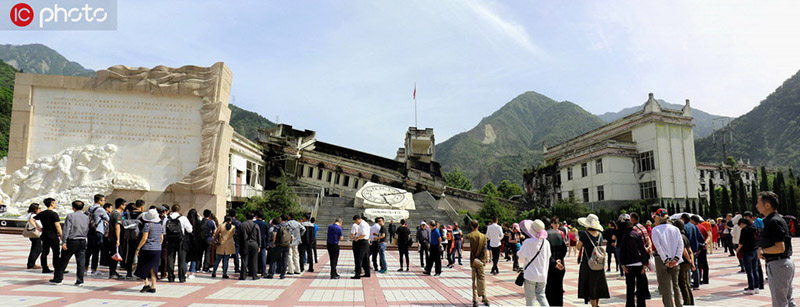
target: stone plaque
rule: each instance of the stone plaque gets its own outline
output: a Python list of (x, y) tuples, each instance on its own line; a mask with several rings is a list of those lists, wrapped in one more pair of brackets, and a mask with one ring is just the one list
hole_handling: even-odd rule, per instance
[(171, 184), (186, 176), (198, 166), (201, 150), (201, 137), (202, 119), (199, 111), (203, 103), (199, 97), (184, 96), (154, 95), (132, 92), (112, 92), (75, 89), (33, 88), (33, 106), (34, 114), (30, 132), (31, 144), (29, 153), (32, 160), (55, 154), (65, 148), (89, 144), (96, 145), (114, 144), (119, 148), (112, 162), (117, 171), (138, 175), (148, 182), (152, 190), (163, 191)]

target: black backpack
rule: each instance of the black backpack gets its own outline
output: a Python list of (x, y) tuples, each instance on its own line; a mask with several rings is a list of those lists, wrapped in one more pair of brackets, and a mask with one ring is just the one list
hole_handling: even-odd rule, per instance
[(203, 240), (207, 240), (213, 236), (213, 231), (212, 227), (209, 226), (209, 223), (213, 223), (213, 221), (209, 220), (203, 220), (201, 226), (201, 237)]
[(174, 219), (168, 216), (167, 217), (168, 220), (166, 224), (166, 237), (168, 242), (172, 241), (173, 242), (178, 242), (182, 240), (184, 235), (182, 230), (182, 226), (180, 222), (179, 217)]
[(92, 234), (96, 231), (97, 224), (94, 216), (94, 212), (100, 207), (98, 206), (86, 211), (86, 213), (89, 218), (89, 229)]

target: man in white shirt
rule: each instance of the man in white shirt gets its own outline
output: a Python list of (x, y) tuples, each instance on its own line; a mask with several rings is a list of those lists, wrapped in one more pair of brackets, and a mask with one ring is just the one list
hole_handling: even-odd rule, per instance
[(491, 270), (491, 274), (495, 275), (499, 274), (498, 264), (500, 252), (501, 241), (503, 237), (503, 232), (502, 228), (498, 223), (498, 218), (493, 216), (492, 220), (492, 224), (487, 226), (487, 231), (486, 235), (489, 242), (489, 246), (492, 252), (492, 259), (493, 265)]
[(679, 229), (668, 223), (668, 214), (667, 210), (662, 208), (657, 210), (652, 216), (657, 226), (652, 229), (652, 241), (654, 249), (653, 257), (654, 255), (659, 291), (662, 297), (662, 302), (665, 307), (682, 307), (682, 299), (680, 290), (678, 284), (679, 264), (683, 262), (682, 256), (684, 247), (682, 237)]
[(379, 251), (379, 242), (377, 234), (381, 233), (380, 232), (381, 226), (376, 220), (370, 228), (369, 244), (369, 253), (371, 257), (374, 271), (378, 271), (379, 270), (377, 262), (377, 259)]
[[(351, 228), (351, 233), (350, 237), (353, 243), (352, 242), (354, 256), (355, 268), (355, 275), (350, 279), (359, 279), (362, 277), (370, 277), (368, 250), (368, 240), (370, 232), (370, 227), (366, 221), (364, 221), (360, 215), (355, 215), (353, 218), (354, 223)], [(364, 275), (362, 275), (362, 268), (364, 271)]]

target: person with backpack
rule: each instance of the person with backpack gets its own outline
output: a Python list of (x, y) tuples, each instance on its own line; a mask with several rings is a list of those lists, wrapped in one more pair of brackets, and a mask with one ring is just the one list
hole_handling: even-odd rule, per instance
[(107, 228), (109, 217), (104, 207), (105, 201), (105, 196), (101, 194), (96, 194), (94, 197), (94, 204), (85, 212), (89, 217), (89, 226), (88, 247), (86, 255), (86, 265), (89, 266), (91, 258), (91, 270), (87, 270), (89, 276), (96, 275), (102, 274), (98, 271), (97, 271), (101, 253), (103, 249), (103, 238)]
[(187, 217), (180, 215), (181, 208), (179, 204), (174, 204), (171, 209), (165, 220), (167, 256), (167, 272), (169, 282), (174, 282), (176, 278), (175, 273), (175, 263), (177, 255), (178, 269), (178, 280), (182, 283), (186, 281), (187, 262), (186, 260), (187, 252), (184, 248), (184, 240), (190, 240), (193, 227)]
[(606, 253), (603, 249), (603, 239), (602, 232), (603, 228), (597, 216), (591, 213), (587, 217), (578, 219), (578, 223), (587, 229), (581, 232), (576, 247), (579, 252), (578, 261), (580, 263), (578, 287), (578, 298), (584, 299), (585, 303), (591, 303), (591, 306), (596, 307), (599, 303), (599, 299), (610, 298), (609, 291), (605, 274), (605, 259)]
[(277, 271), (280, 275), (280, 279), (284, 279), (289, 269), (288, 267), (290, 262), (290, 254), (289, 250), (292, 242), (293, 241), (291, 228), (288, 223), (288, 216), (284, 214), (280, 218), (274, 227), (275, 235), (273, 239), (275, 258), (277, 265)]
[(135, 251), (138, 244), (143, 223), (140, 218), (143, 212), (143, 209), (145, 202), (140, 199), (130, 206), (129, 211), (123, 216), (122, 227), (124, 246), (122, 255), (124, 267), (126, 271), (126, 279), (133, 279), (133, 266), (135, 262)]
[(269, 279), (274, 278), (274, 275), (278, 266), (277, 257), (277, 253), (275, 244), (275, 240), (276, 236), (279, 231), (280, 223), (280, 217), (276, 218), (273, 218), (267, 226), (267, 234), (265, 237), (265, 242), (263, 243), (266, 247), (266, 262), (268, 265), (267, 275), (263, 277)]
[(212, 265), (213, 265), (212, 260), (214, 255), (212, 253), (214, 246), (212, 243), (213, 239), (213, 235), (216, 231), (217, 227), (216, 223), (212, 220), (212, 212), (208, 209), (203, 210), (203, 219), (201, 222), (200, 233), (202, 241), (201, 242), (201, 247), (203, 247), (203, 254), (204, 258), (202, 264), (202, 271), (208, 273)]
[(314, 262), (313, 251), (313, 247), (312, 243), (315, 239), (314, 238), (314, 225), (310, 221), (310, 214), (305, 214), (302, 220), (301, 224), (305, 229), (304, 233), (301, 240), (301, 244), (299, 245), (300, 261), (300, 268), (301, 272), (306, 271), (304, 270), (306, 262), (308, 265), (308, 272), (314, 272), (313, 266)]
[(306, 228), (302, 226), (299, 222), (295, 220), (293, 214), (288, 214), (288, 219), (287, 224), (290, 228), (292, 233), (292, 241), (289, 248), (290, 260), (288, 264), (288, 274), (292, 274), (299, 275), (301, 267), (300, 266), (300, 262), (299, 245), (301, 244), (304, 233), (305, 235)]
[(617, 247), (620, 251), (620, 257), (618, 260), (625, 274), (626, 280), (626, 306), (646, 306), (647, 292), (648, 283), (645, 277), (650, 255), (647, 250), (645, 245), (645, 241), (640, 233), (635, 230), (629, 215), (624, 214), (619, 216), (616, 226), (617, 230)]

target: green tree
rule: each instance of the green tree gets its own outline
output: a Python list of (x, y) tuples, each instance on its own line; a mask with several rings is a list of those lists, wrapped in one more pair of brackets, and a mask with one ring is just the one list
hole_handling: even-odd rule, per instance
[(796, 200), (796, 193), (797, 187), (793, 185), (789, 185), (787, 190), (788, 194), (788, 207), (789, 211), (788, 214), (796, 216), (798, 216), (798, 212), (797, 210), (798, 208)]
[(751, 208), (755, 208), (755, 206), (758, 200), (758, 191), (755, 180), (751, 181), (751, 195), (750, 204)]
[(731, 205), (732, 211), (738, 211), (739, 209), (739, 196), (738, 189), (739, 191), (738, 182), (733, 174), (730, 174), (729, 178), (729, 182), (731, 198)]
[(769, 186), (768, 175), (766, 171), (765, 166), (762, 166), (761, 169), (761, 174), (760, 191), (762, 192), (771, 190), (769, 188)]
[(743, 213), (750, 210), (747, 204), (748, 204), (746, 191), (746, 187), (741, 177), (738, 177), (737, 181), (739, 182), (739, 188), (738, 192), (739, 194), (738, 198), (739, 202), (739, 211)]
[(501, 197), (496, 187), (492, 182), (487, 182), (482, 188), (478, 190), (478, 193), (483, 194), (489, 196), (497, 197)]
[(776, 178), (773, 184), (773, 192), (777, 194), (779, 199), (779, 205), (778, 212), (787, 212), (786, 201), (786, 194), (784, 190), (785, 184), (783, 173), (779, 170), (777, 173)]
[(283, 173), (279, 180), (278, 184), (274, 190), (267, 191), (263, 197), (259, 196), (250, 198), (247, 203), (237, 209), (237, 217), (244, 221), (244, 216), (246, 212), (259, 211), (263, 213), (265, 217), (275, 217), (284, 214), (292, 214), (296, 215), (304, 213), (299, 204), (299, 197), (288, 185), (288, 179)]
[(500, 223), (513, 222), (518, 222), (515, 209), (502, 203), (497, 200), (496, 194), (487, 194), (482, 208), (477, 212), (477, 217), (480, 222), (485, 224), (486, 222), (491, 221), (493, 217), (497, 217)]
[(452, 173), (445, 173), (446, 184), (450, 187), (469, 191), (474, 187), (470, 179), (465, 176), (457, 166)]
[(710, 216), (715, 217), (719, 216), (719, 210), (716, 196), (714, 183), (712, 179), (710, 177), (709, 179), (709, 198)]
[(519, 185), (512, 183), (508, 180), (504, 180), (497, 186), (497, 190), (502, 197), (502, 198), (507, 199), (511, 198), (513, 196), (517, 195), (521, 195), (524, 193), (523, 189)]
[(732, 213), (730, 198), (727, 187), (723, 186), (721, 192), (722, 190), (722, 201), (721, 206), (723, 216), (724, 215), (728, 213)]

